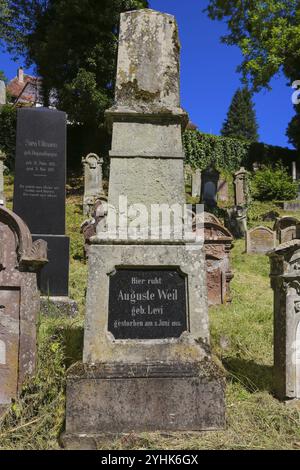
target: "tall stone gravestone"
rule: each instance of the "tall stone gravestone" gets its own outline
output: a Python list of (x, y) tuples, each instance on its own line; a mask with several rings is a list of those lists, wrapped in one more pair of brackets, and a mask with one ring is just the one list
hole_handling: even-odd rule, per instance
[(202, 182), (202, 196), (201, 201), (205, 206), (209, 207), (213, 207), (217, 206), (217, 201), (218, 187), (220, 174), (215, 168), (209, 167), (203, 171), (201, 176)]
[(0, 206), (0, 413), (17, 395), (26, 376), (31, 376), (35, 372), (36, 354), (36, 325), (39, 312), (40, 300), (37, 284), (37, 272), (47, 261), (47, 243), (39, 239), (33, 243), (31, 235), (27, 226), (16, 214)]
[(103, 187), (102, 172), (103, 158), (100, 158), (97, 154), (91, 153), (86, 156), (82, 161), (84, 168), (84, 190), (83, 207), (83, 211), (84, 215), (91, 215), (95, 204), (96, 200), (103, 196)]
[(43, 295), (57, 299), (57, 302), (69, 304), (68, 293), (69, 267), (69, 238), (65, 234), (66, 167), (66, 116), (64, 112), (42, 108), (18, 109), (14, 195), (13, 207), (16, 213), (25, 220), (33, 236), (33, 239), (42, 238), (47, 241), (49, 264), (43, 269), (39, 278), (39, 286)]
[[(134, 431), (218, 429), (224, 427), (224, 379), (210, 352), (204, 247), (189, 251), (184, 243), (171, 238), (163, 242), (140, 237), (131, 241), (121, 232), (117, 238), (103, 232), (99, 223), (96, 236), (90, 240), (89, 265), (83, 362), (75, 365), (68, 373), (67, 386), (66, 432), (63, 438), (64, 445), (70, 447), (83, 446), (96, 447), (95, 441), (105, 432), (118, 433)], [(113, 127), (108, 205), (119, 208), (119, 196), (127, 196), (128, 204), (143, 203), (147, 209), (157, 203), (184, 204), (184, 157), (181, 132), (188, 118), (179, 105), (179, 42), (175, 17), (148, 9), (121, 14), (116, 91), (116, 104), (106, 113)], [(122, 216), (123, 212), (117, 208), (116, 213)]]
[(196, 198), (200, 198), (201, 194), (201, 171), (200, 169), (196, 169), (193, 174), (192, 179), (192, 197)]
[(4, 81), (0, 80), (0, 107), (6, 104), (6, 87)]
[(244, 206), (247, 202), (247, 172), (244, 167), (241, 167), (239, 171), (234, 174), (234, 178), (235, 200), (235, 205), (238, 206)]
[(300, 400), (300, 240), (295, 240), (279, 245), (273, 252), (269, 253), (271, 268), (271, 285), (274, 291), (274, 385), (276, 396), (282, 400), (290, 400), (295, 399)]

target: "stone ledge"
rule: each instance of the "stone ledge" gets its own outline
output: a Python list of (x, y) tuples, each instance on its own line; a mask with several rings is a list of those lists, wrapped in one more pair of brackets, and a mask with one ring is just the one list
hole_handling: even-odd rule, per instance
[[(208, 431), (224, 429), (225, 425), (225, 381), (221, 371), (216, 366), (209, 376), (202, 375), (201, 367), (192, 374), (192, 364), (187, 376), (185, 371), (179, 376), (181, 364), (177, 366), (176, 378), (171, 374), (175, 372), (170, 363), (170, 376), (166, 377), (166, 363), (163, 378), (156, 370), (157, 376), (138, 377), (130, 376), (130, 369), (134, 365), (122, 365), (127, 371), (127, 377), (114, 377), (108, 372), (107, 376), (99, 377), (99, 369), (105, 365), (99, 365), (97, 374), (92, 377), (88, 374), (67, 379), (67, 402), (65, 444), (68, 436), (76, 436), (79, 443), (82, 438), (85, 445), (95, 446), (93, 439), (106, 433), (116, 434), (129, 432), (176, 431)], [(194, 364), (196, 369), (201, 364)]]

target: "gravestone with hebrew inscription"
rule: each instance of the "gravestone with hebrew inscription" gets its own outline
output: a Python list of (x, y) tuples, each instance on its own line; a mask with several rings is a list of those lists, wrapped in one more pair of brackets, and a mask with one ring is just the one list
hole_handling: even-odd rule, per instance
[(34, 374), (36, 361), (36, 328), (40, 306), (40, 298), (37, 286), (37, 273), (42, 266), (47, 263), (47, 243), (41, 239), (33, 242), (29, 229), (17, 215), (0, 206), (0, 413), (10, 404), (12, 399), (16, 398), (26, 377)]
[(162, 241), (158, 234), (155, 238), (147, 238), (149, 226), (146, 219), (142, 220), (139, 236), (130, 238), (121, 223), (127, 210), (130, 222), (133, 212), (133, 205), (138, 204), (139, 211), (151, 212), (153, 205), (162, 204), (183, 206), (185, 202), (184, 179), (184, 156), (182, 144), (182, 131), (188, 121), (187, 116), (180, 106), (179, 95), (179, 42), (175, 17), (148, 9), (121, 14), (115, 105), (105, 114), (112, 127), (112, 140), (107, 225), (112, 214), (118, 221), (116, 234), (110, 229), (104, 231), (104, 220), (97, 225), (97, 234), (89, 240), (89, 275), (86, 306), (83, 363), (76, 364), (69, 370), (67, 381), (66, 426), (63, 442), (69, 448), (81, 447), (96, 448), (98, 439), (108, 432), (113, 433), (149, 431), (204, 430), (221, 429), (224, 425), (224, 378), (210, 351), (204, 244), (186, 244), (183, 238), (176, 238), (173, 231)]
[(247, 231), (246, 236), (246, 252), (250, 254), (265, 254), (272, 250), (276, 247), (276, 233), (267, 227), (259, 226)]
[(65, 234), (66, 184), (66, 116), (64, 112), (42, 108), (18, 109), (15, 174), (13, 207), (16, 213), (25, 220), (35, 240), (41, 238), (47, 241), (49, 254), (49, 263), (41, 273), (39, 279), (39, 287), (42, 294), (47, 297), (43, 301), (43, 309), (47, 311), (50, 300), (63, 312), (72, 314), (76, 309), (75, 303), (68, 298), (69, 290), (69, 238)]
[(271, 268), (270, 273), (271, 283), (274, 293), (274, 387), (276, 396), (280, 399), (289, 401), (294, 400), (300, 400), (300, 240), (296, 239), (278, 246), (273, 252), (269, 253)]

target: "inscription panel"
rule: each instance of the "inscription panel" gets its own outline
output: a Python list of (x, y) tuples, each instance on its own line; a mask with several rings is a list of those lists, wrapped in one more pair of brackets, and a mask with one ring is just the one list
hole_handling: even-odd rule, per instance
[(176, 269), (126, 269), (121, 268), (110, 276), (109, 297), (108, 330), (117, 339), (153, 339), (178, 338), (187, 328), (187, 301), (186, 288), (187, 278)]
[(31, 232), (37, 234), (54, 234), (63, 235), (65, 231), (65, 190), (66, 168), (66, 116), (64, 112), (57, 111), (44, 108), (18, 109), (15, 174), (14, 199), (14, 210), (27, 224)]

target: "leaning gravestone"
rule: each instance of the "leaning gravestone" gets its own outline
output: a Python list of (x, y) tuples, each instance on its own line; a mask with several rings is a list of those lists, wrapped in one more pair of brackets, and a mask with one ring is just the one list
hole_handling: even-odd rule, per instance
[(294, 240), (281, 245), (269, 254), (271, 266), (271, 285), (274, 291), (274, 385), (276, 396), (282, 400), (291, 400), (295, 399), (300, 400), (300, 240)]
[[(97, 235), (90, 240), (89, 263), (83, 362), (75, 365), (69, 370), (67, 382), (66, 430), (63, 440), (64, 446), (96, 448), (95, 442), (105, 433), (118, 433), (134, 431), (207, 430), (218, 429), (224, 427), (224, 377), (210, 354), (204, 247), (194, 246), (195, 250), (189, 250), (182, 239), (180, 243), (171, 237), (163, 241), (142, 238), (129, 240), (125, 235), (117, 237), (101, 231), (102, 224), (97, 225)], [(179, 43), (175, 17), (148, 9), (121, 14), (116, 91), (116, 103), (106, 114), (113, 127), (108, 204), (116, 208), (119, 215), (119, 196), (126, 196), (129, 204), (142, 203), (150, 209), (152, 204), (161, 203), (183, 205), (185, 201), (184, 184), (184, 157), (181, 134), (187, 122), (187, 116), (180, 107), (179, 94)]]
[(91, 215), (94, 206), (97, 199), (104, 195), (103, 187), (102, 172), (103, 158), (100, 158), (97, 154), (91, 153), (81, 160), (84, 167), (84, 190), (83, 207), (83, 211), (84, 215)]
[[(33, 240), (42, 237), (48, 243), (49, 263), (41, 273), (39, 280), (39, 286), (42, 294), (46, 296), (64, 313), (74, 314), (77, 306), (68, 298), (69, 288), (69, 238), (65, 234), (66, 166), (66, 116), (64, 112), (42, 108), (18, 109), (15, 175), (13, 208), (16, 213), (25, 220), (33, 236)], [(47, 311), (48, 300), (43, 300), (43, 309)]]
[(276, 233), (267, 227), (259, 226), (247, 231), (246, 238), (246, 252), (252, 254), (264, 254), (276, 247)]
[(37, 287), (37, 272), (47, 261), (47, 244), (42, 240), (38, 240), (33, 243), (31, 235), (27, 226), (16, 214), (0, 206), (0, 413), (6, 408), (17, 395), (25, 378), (33, 374), (35, 370), (36, 356), (36, 327), (40, 306), (40, 299)]

